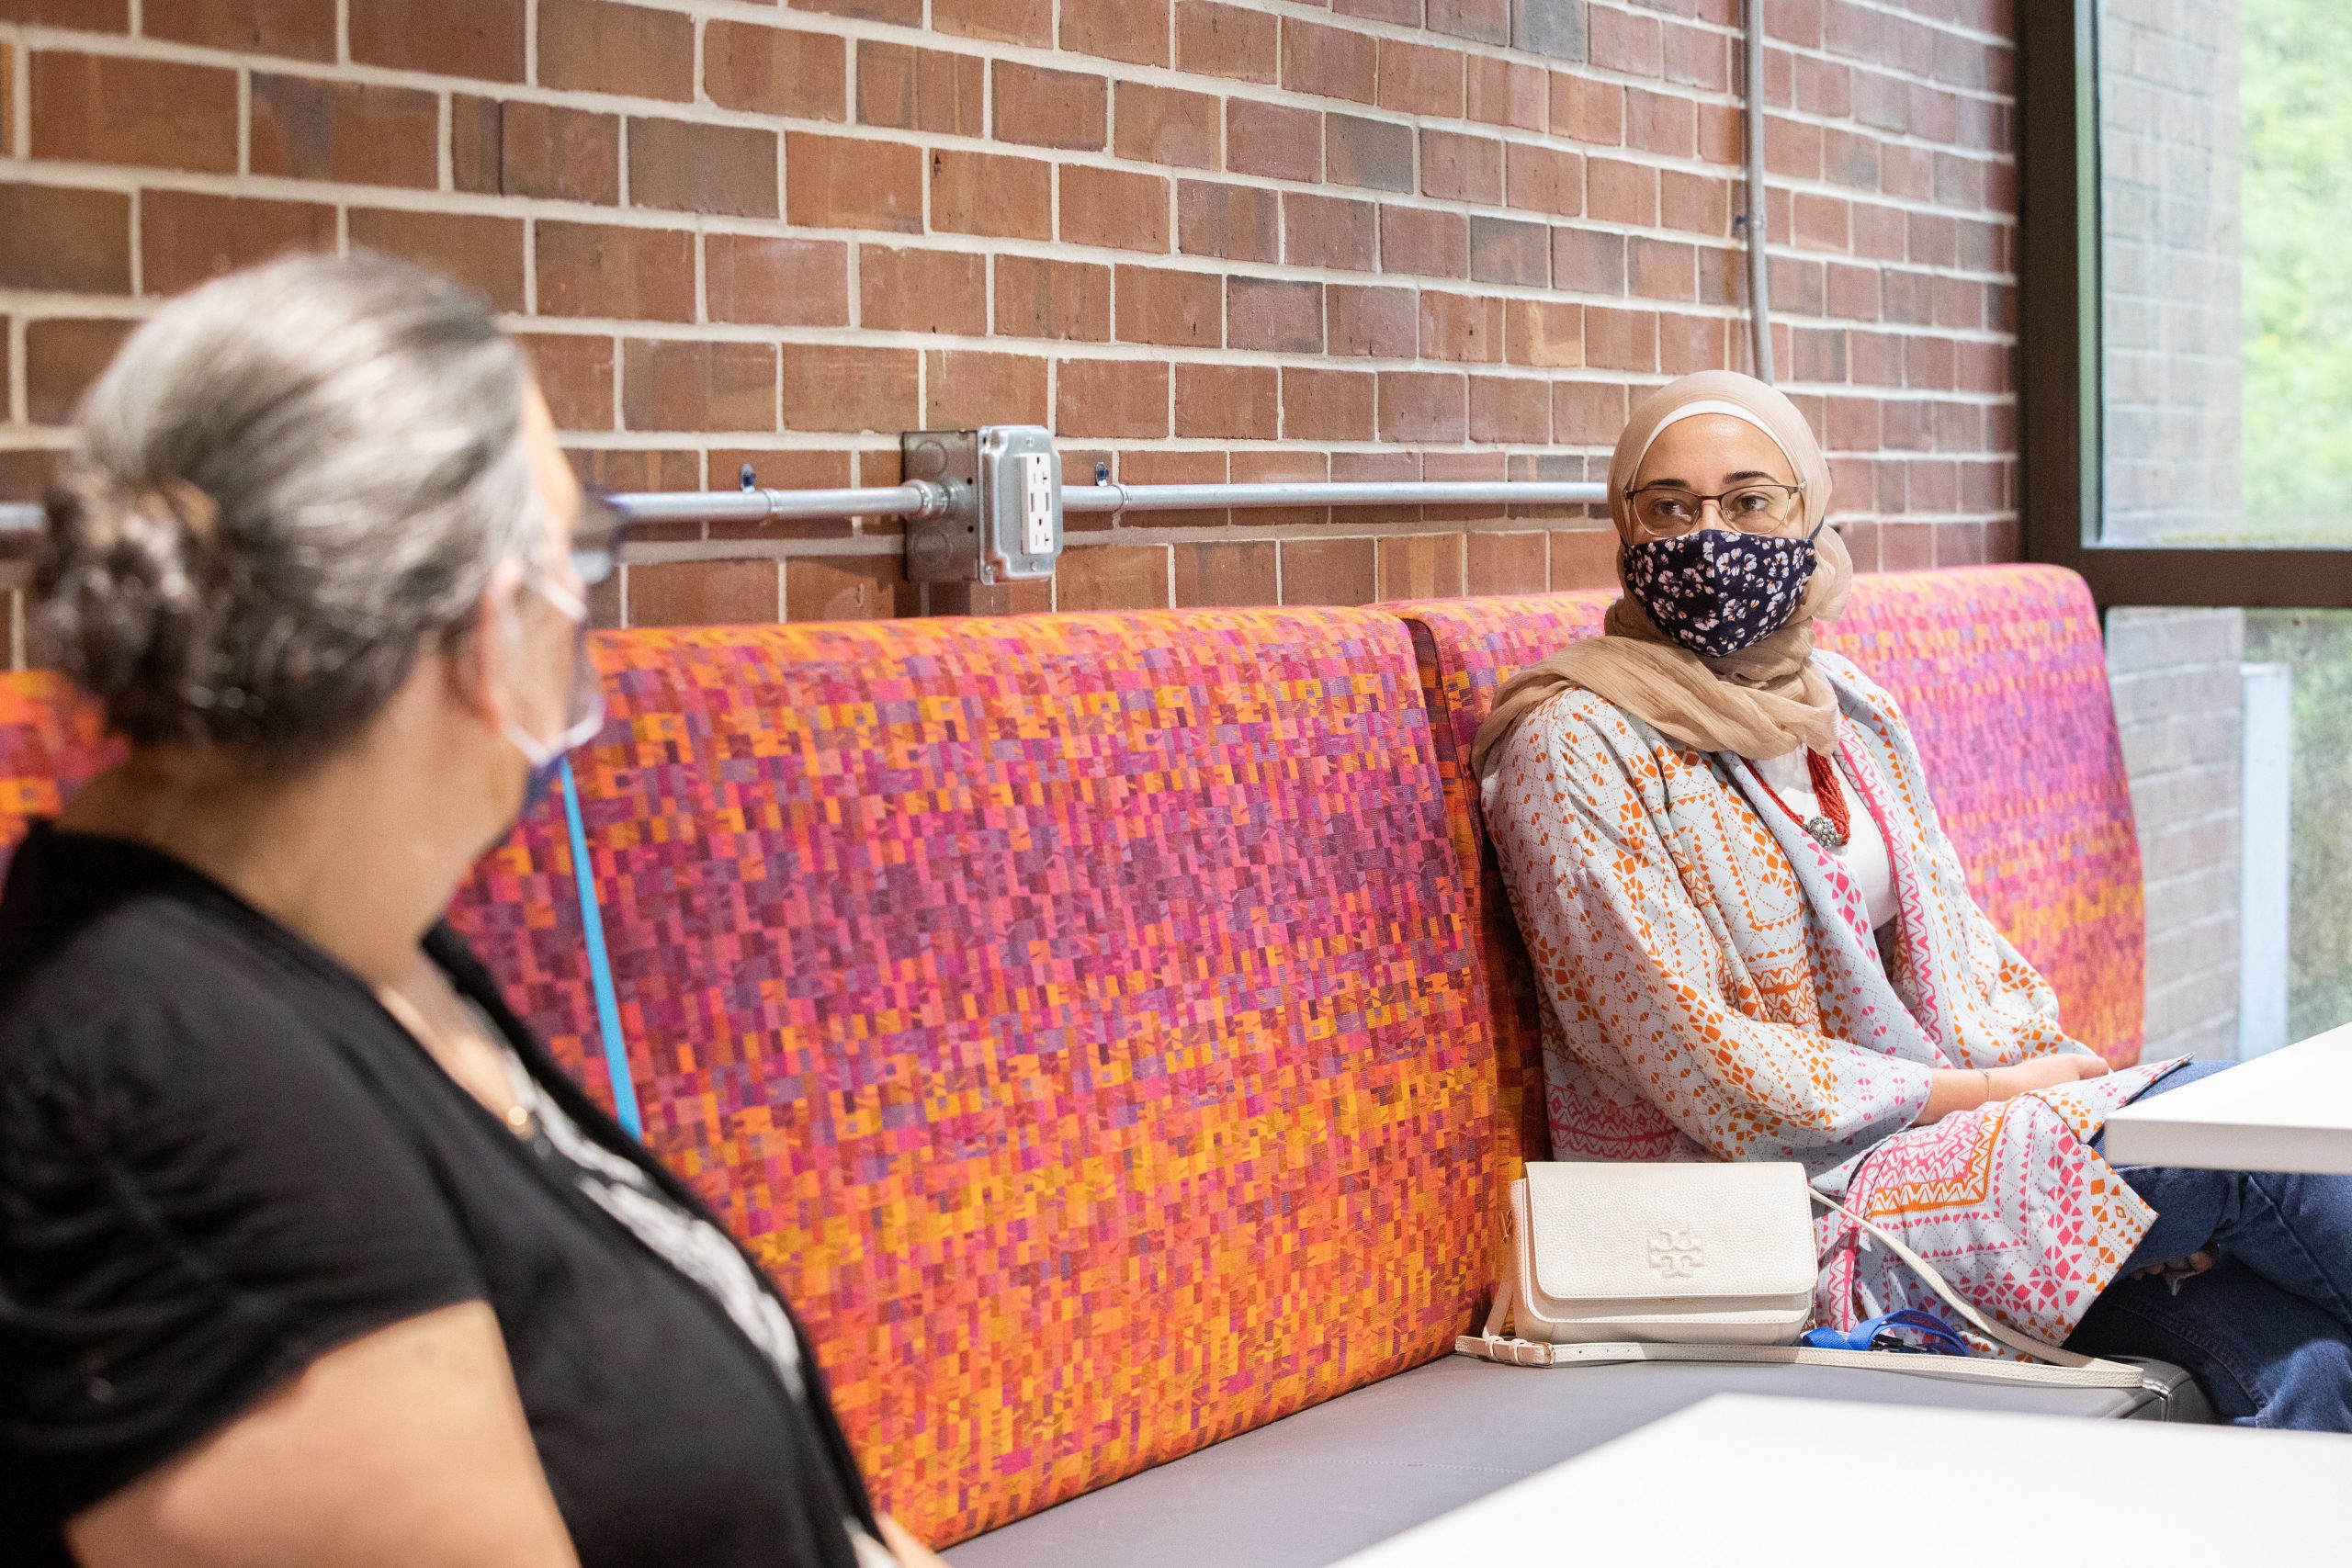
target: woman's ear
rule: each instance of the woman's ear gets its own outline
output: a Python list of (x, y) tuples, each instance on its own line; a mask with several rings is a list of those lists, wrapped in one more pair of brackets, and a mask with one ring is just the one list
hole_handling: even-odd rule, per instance
[(517, 559), (502, 562), (490, 575), (465, 626), (451, 638), (444, 653), (445, 675), (451, 699), (493, 731), (503, 729), (514, 709), (514, 675), (518, 667), (522, 630), (519, 619), (524, 568)]

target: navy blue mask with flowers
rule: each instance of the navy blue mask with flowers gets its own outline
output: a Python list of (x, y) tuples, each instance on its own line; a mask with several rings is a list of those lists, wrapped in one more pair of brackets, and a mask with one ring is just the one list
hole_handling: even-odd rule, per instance
[(1800, 539), (1709, 528), (1627, 547), (1623, 557), (1624, 584), (1664, 636), (1702, 657), (1724, 657), (1746, 650), (1779, 630), (1792, 616), (1818, 565), (1813, 534)]

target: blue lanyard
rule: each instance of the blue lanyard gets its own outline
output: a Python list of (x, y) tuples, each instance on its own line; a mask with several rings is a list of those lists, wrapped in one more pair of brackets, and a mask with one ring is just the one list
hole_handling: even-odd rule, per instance
[(643, 1141), (642, 1117), (634, 1086), (605, 942), (581, 807), (570, 758), (561, 764), (560, 778), (602, 1046), (616, 1117), (622, 1128), (632, 1140)]

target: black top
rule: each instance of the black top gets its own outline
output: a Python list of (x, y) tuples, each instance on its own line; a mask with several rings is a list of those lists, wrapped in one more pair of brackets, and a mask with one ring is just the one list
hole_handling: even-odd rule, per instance
[[(434, 1062), (352, 973), (206, 878), (152, 850), (39, 826), (17, 851), (0, 901), (0, 1562), (64, 1563), (60, 1523), (220, 1428), (324, 1351), (380, 1326), (451, 1303), (481, 1299), (496, 1313), (542, 1464), (585, 1568), (662, 1563), (851, 1568), (844, 1520), (873, 1529), (872, 1511), (804, 1340), (805, 1398), (797, 1398), (719, 1303), (563, 1179)], [(694, 1216), (708, 1212), (633, 1145), (546, 1056), (453, 932), (436, 929), (425, 946), (459, 990), (502, 1029), (534, 1081), (574, 1122)]]

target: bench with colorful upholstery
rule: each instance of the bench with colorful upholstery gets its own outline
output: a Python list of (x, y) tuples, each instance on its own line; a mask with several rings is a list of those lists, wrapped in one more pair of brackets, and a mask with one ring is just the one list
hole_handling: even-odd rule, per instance
[[(1205, 612), (626, 633), (599, 638), (613, 720), (576, 762), (630, 1074), (650, 1142), (746, 1235), (808, 1319), (847, 1427), (884, 1501), (969, 1568), (1012, 1564), (1321, 1564), (1723, 1388), (2109, 1415), (2147, 1413), (2146, 1399), (1781, 1368), (1614, 1367), (1538, 1373), (1446, 1356), (1491, 1287), (1500, 1182), (1544, 1137), (1528, 1023), (1509, 1003), (1508, 932), (1488, 926), (1456, 755), (1475, 694), (1592, 608), (1559, 598), (1379, 610)], [(570, 1066), (609, 1100), (566, 836), (550, 809), (487, 858), (452, 912)], [(101, 748), (87, 714), (50, 677), (0, 681), (0, 843), (88, 773)], [(1886, 621), (1875, 667), (1909, 701), (1937, 766), (1969, 701), (1944, 716), (1935, 694), (1969, 640), (1918, 616)], [(2007, 615), (2043, 615), (1990, 573), (1966, 586)], [(1939, 591), (1925, 580), (1872, 585), (1870, 604)], [(2122, 912), (2120, 886), (2067, 919)], [(2065, 623), (2076, 661), (2096, 622)]]

